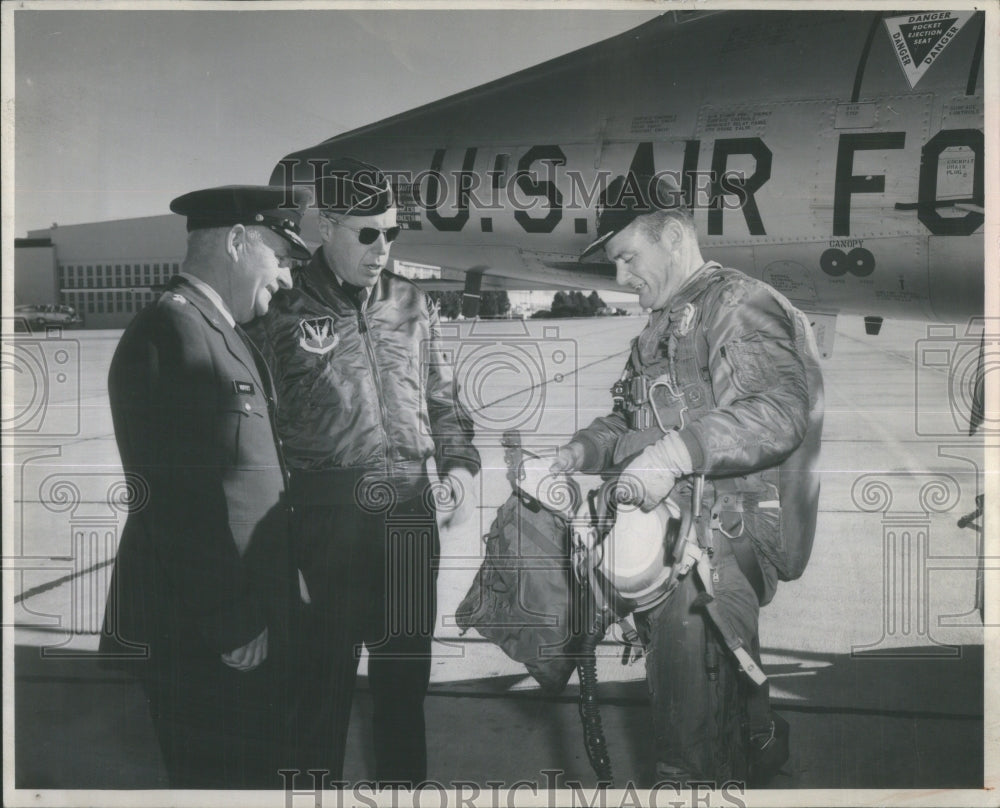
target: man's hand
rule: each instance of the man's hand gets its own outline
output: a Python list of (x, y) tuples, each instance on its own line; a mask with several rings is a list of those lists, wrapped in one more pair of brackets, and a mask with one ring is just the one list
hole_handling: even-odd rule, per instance
[(266, 626), (262, 633), (249, 643), (231, 652), (221, 655), (222, 661), (228, 666), (240, 671), (250, 671), (257, 667), (266, 659), (268, 650), (268, 630)]
[(440, 505), (438, 509), (438, 521), (440, 529), (447, 529), (459, 527), (472, 518), (476, 510), (477, 498), (473, 475), (463, 467), (455, 467), (446, 473), (442, 478), (442, 483), (447, 486), (450, 500)]
[(554, 473), (567, 473), (578, 471), (584, 460), (584, 448), (580, 443), (574, 442), (570, 442), (559, 449), (548, 471)]
[(671, 432), (641, 452), (628, 466), (621, 476), (634, 478), (641, 499), (638, 503), (644, 512), (650, 511), (669, 495), (679, 476), (692, 473), (692, 460), (685, 444), (678, 436), (676, 432)]

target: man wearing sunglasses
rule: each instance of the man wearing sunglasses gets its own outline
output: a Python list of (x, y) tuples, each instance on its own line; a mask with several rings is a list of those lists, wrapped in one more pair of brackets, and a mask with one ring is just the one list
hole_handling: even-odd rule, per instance
[(374, 710), (375, 778), (381, 783), (417, 784), (427, 778), (423, 702), (429, 681), (432, 636), (436, 619), (437, 527), (457, 527), (474, 513), (473, 478), (480, 468), (470, 418), (457, 401), (457, 387), (441, 350), (436, 315), (417, 286), (387, 269), (391, 245), (400, 233), (391, 186), (376, 167), (344, 157), (329, 164), (315, 186), (322, 245), (295, 277), (293, 288), (276, 296), (269, 312), (248, 329), (272, 368), (279, 394), (278, 425), (291, 475), (290, 496), (294, 510), (292, 531), (300, 574), (300, 646), (296, 768), (327, 770), (334, 781), (341, 778), (354, 684), (362, 645), (368, 649), (368, 675)]

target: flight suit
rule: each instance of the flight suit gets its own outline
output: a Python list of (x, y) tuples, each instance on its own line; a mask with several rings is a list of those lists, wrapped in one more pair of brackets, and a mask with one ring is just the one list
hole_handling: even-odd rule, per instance
[[(800, 451), (813, 462), (819, 447), (822, 384), (808, 327), (794, 308), (771, 288), (738, 272), (709, 261), (694, 273), (663, 310), (652, 312), (648, 325), (636, 339), (616, 394), (629, 401), (572, 437), (585, 448), (581, 470), (611, 474), (622, 470), (645, 448), (675, 429), (691, 455), (694, 471), (707, 476), (701, 510), (718, 516), (718, 529), (710, 530), (714, 595), (720, 610), (747, 648), (757, 652), (758, 607), (772, 598), (784, 560), (780, 552), (764, 553), (761, 548), (780, 547), (779, 519), (811, 513), (814, 527), (817, 486), (808, 489), (809, 502), (783, 497), (778, 511), (779, 464)], [(693, 601), (700, 590), (692, 570), (664, 603), (636, 615), (636, 625), (647, 651), (647, 681), (652, 704), (659, 780), (707, 779), (720, 782), (747, 774), (739, 694), (734, 661)], [(751, 731), (767, 718), (765, 707), (749, 717)]]

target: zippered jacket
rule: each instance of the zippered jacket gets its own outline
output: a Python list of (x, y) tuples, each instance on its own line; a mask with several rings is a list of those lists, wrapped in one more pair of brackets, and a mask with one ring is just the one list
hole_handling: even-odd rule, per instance
[(694, 471), (706, 475), (705, 507), (716, 505), (720, 495), (729, 494), (743, 502), (736, 520), (750, 530), (752, 522), (767, 517), (776, 524), (761, 525), (756, 533), (773, 535), (757, 544), (785, 580), (799, 577), (808, 559), (815, 531), (819, 489), (818, 463), (823, 417), (823, 384), (816, 344), (806, 317), (769, 285), (714, 262), (708, 262), (689, 279), (664, 309), (652, 313), (648, 324), (634, 341), (622, 380), (626, 388), (639, 392), (627, 406), (595, 421), (572, 437), (585, 448), (583, 471), (606, 472), (623, 469), (645, 447), (660, 439), (666, 431), (676, 430), (691, 455)]
[(458, 400), (458, 389), (449, 359), (458, 353), (441, 340), (438, 317), (417, 285), (385, 269), (365, 301), (356, 304), (339, 284), (320, 249), (295, 276), (293, 288), (276, 294), (267, 313), (246, 328), (272, 370), (278, 394), (277, 420), (286, 460), (293, 473), (297, 471), (356, 471), (392, 481), (418, 480), (427, 459), (434, 455), (439, 474), (461, 465), (476, 474), (481, 461), (473, 444), (473, 420)]

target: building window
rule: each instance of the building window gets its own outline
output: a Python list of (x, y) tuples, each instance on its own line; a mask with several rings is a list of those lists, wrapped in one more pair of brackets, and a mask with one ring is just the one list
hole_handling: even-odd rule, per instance
[(89, 291), (86, 295), (87, 299), (87, 313), (94, 313), (94, 293)]
[(93, 284), (93, 266), (86, 266), (86, 288), (92, 288)]

